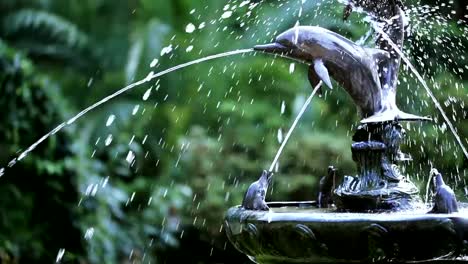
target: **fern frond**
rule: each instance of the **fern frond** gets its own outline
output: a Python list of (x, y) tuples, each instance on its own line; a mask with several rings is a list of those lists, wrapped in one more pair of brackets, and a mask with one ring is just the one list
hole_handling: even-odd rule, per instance
[(96, 55), (86, 34), (80, 31), (76, 25), (69, 21), (59, 16), (44, 11), (29, 9), (24, 9), (12, 12), (0, 20), (0, 37), (12, 46), (25, 52), (32, 58), (43, 60), (64, 60), (68, 65), (72, 64), (85, 70), (89, 67), (85, 65), (95, 65), (97, 60)]
[(7, 39), (28, 38), (34, 38), (36, 41), (60, 44), (73, 48), (84, 48), (88, 43), (88, 37), (83, 33), (72, 23), (56, 15), (38, 10), (24, 9), (10, 14), (5, 17), (2, 22), (2, 30), (1, 34)]

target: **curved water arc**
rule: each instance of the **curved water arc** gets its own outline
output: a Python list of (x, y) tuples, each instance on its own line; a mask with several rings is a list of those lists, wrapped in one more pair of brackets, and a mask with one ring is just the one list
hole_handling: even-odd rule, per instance
[(455, 138), (458, 144), (462, 150), (466, 158), (468, 159), (468, 152), (463, 143), (455, 128), (447, 116), (445, 112), (435, 96), (434, 95), (423, 78), (405, 55), (398, 47), (383, 30), (374, 23), (371, 23), (372, 27), (380, 34), (381, 34), (384, 39), (387, 40), (390, 45), (399, 55), (408, 66), (415, 75), (419, 81), (423, 86), (436, 107), (441, 114), (446, 124), (447, 124)]
[[(90, 106), (86, 108), (65, 122), (63, 122), (56, 127), (48, 133), (43, 136), (25, 150), (20, 153), (20, 155), (11, 160), (8, 164), (8, 167), (13, 167), (16, 163), (24, 158), (38, 146), (48, 138), (58, 132), (62, 129), (74, 123), (75, 121), (83, 116), (97, 107), (114, 98), (134, 88), (152, 80), (159, 77), (186, 67), (200, 63), (206, 61), (238, 54), (242, 54), (254, 51), (255, 50), (251, 49), (241, 49), (217, 54), (208, 56), (195, 60), (180, 64), (162, 71), (155, 73), (151, 72), (147, 77), (138, 81), (128, 85), (125, 87), (102, 99)], [(4, 175), (5, 171), (5, 168), (0, 168), (0, 177)]]
[(313, 90), (313, 91), (304, 104), (301, 109), (290, 128), (277, 153), (271, 165), (270, 166), (269, 171), (272, 172), (274, 168), (277, 163), (280, 156), (291, 135), (295, 128), (298, 122), (311, 102), (316, 93), (321, 86), (322, 85), (322, 81), (320, 81)]

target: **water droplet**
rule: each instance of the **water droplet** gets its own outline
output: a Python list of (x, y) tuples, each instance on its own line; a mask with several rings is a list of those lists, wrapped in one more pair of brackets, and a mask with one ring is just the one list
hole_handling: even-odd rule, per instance
[(202, 22), (198, 27), (198, 29), (203, 29), (205, 27), (206, 23), (204, 22)]
[(96, 184), (91, 184), (87, 186), (85, 193), (86, 196), (95, 196), (98, 190), (98, 185)]
[(223, 13), (221, 17), (222, 19), (226, 19), (232, 16), (232, 11), (227, 11)]
[(13, 166), (17, 163), (17, 159), (15, 158), (8, 163), (8, 167), (12, 167)]
[(289, 69), (289, 73), (292, 74), (295, 70), (295, 63), (291, 63)]
[(279, 130), (278, 128), (277, 136), (278, 142), (281, 143), (282, 143), (283, 139), (283, 133), (281, 127)]
[(75, 118), (70, 118), (72, 119), (68, 120), (66, 124), (69, 125), (73, 123), (77, 120), (78, 117), (73, 117)]
[(106, 139), (105, 142), (105, 146), (109, 146), (111, 143), (113, 139), (113, 138), (112, 134), (109, 134)]
[(281, 108), (281, 115), (284, 114), (286, 106), (285, 101), (282, 101)]
[(109, 127), (114, 121), (116, 117), (114, 116), (116, 115), (110, 115), (108, 118), (107, 123), (106, 121), (106, 126)]
[(132, 115), (134, 115), (138, 112), (140, 105), (135, 105), (132, 112)]
[(168, 46), (163, 48), (161, 51), (160, 55), (163, 56), (163, 55), (171, 53), (173, 49), (172, 46), (172, 44), (171, 44)]
[(185, 31), (188, 33), (192, 33), (194, 32), (196, 28), (194, 24), (190, 23), (186, 26)]
[(153, 77), (154, 76), (154, 72), (152, 71), (150, 72), (149, 73), (145, 79), (147, 80), (145, 81), (150, 81)]
[(86, 240), (90, 240), (93, 237), (94, 233), (94, 228), (92, 227), (90, 228), (88, 228), (85, 233), (84, 237)]
[(109, 180), (109, 176), (107, 176), (104, 180), (102, 184), (102, 188), (106, 187), (106, 185), (107, 185)]
[(145, 102), (149, 97), (151, 93), (152, 88), (149, 88), (144, 94), (142, 98)]
[(58, 252), (56, 259), (56, 262), (60, 262), (62, 259), (65, 253), (65, 249), (63, 248), (61, 248)]
[(159, 60), (155, 58), (155, 60), (154, 58), (150, 64), (150, 67), (154, 67), (158, 64)]
[(133, 164), (131, 163), (133, 162), (135, 158), (135, 153), (134, 155), (133, 151), (130, 150), (127, 155), (126, 160), (129, 164)]
[(193, 45), (191, 45), (187, 47), (186, 52), (191, 52), (193, 49)]
[(239, 7), (242, 7), (250, 3), (250, 0), (245, 1), (241, 2), (241, 5), (240, 3)]

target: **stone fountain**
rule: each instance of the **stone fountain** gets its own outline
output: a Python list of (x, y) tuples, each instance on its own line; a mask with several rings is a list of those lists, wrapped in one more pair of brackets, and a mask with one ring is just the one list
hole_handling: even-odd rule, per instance
[[(400, 111), (396, 105), (396, 90), (400, 60), (399, 56), (383, 38), (377, 37), (376, 49), (364, 48), (333, 32), (317, 27), (297, 27), (280, 34), (274, 43), (256, 46), (256, 50), (288, 57), (309, 64), (309, 81), (314, 86), (322, 82), (331, 88), (330, 76), (346, 90), (360, 110), (362, 120), (353, 137), (352, 155), (357, 167), (358, 174), (354, 176), (345, 176), (338, 186), (334, 188), (336, 169), (331, 165), (328, 175), (321, 179), (318, 202), (264, 202), (265, 196), (272, 174), (265, 171), (257, 182), (253, 183), (247, 191), (242, 205), (230, 208), (225, 217), (225, 229), (230, 240), (236, 248), (257, 263), (279, 263), (396, 262), (400, 263), (458, 261), (468, 256), (468, 218), (457, 211), (459, 206), (451, 189), (443, 183), (442, 175), (435, 170), (431, 171), (435, 181), (436, 191), (434, 208), (427, 213), (419, 196), (418, 189), (407, 176), (400, 172), (399, 162), (412, 160), (410, 156), (401, 152), (400, 145), (406, 133), (399, 122), (431, 120), (426, 117), (421, 117)], [(403, 47), (405, 24), (403, 5), (399, 2), (379, 0), (351, 0), (343, 13), (345, 20), (354, 6), (359, 6), (374, 19), (387, 22), (383, 30), (398, 47)]]

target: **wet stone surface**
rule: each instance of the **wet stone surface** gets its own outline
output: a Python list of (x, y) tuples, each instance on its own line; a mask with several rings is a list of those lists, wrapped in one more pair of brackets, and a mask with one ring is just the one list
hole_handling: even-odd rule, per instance
[(238, 249), (259, 263), (335, 263), (386, 262), (409, 263), (416, 261), (423, 261), (429, 263), (441, 263), (441, 261), (462, 261), (461, 257), (468, 257), (468, 209), (461, 209), (459, 213), (453, 214), (426, 214), (426, 208), (415, 212), (381, 213), (340, 213), (325, 209), (319, 209), (312, 203), (307, 207), (305, 203), (297, 204), (291, 203), (285, 204), (275, 203), (270, 205), (270, 211), (252, 211), (234, 207), (229, 210), (226, 216), (225, 223), (226, 231), (230, 240)]
[(400, 150), (400, 144), (405, 135), (405, 131), (398, 122), (389, 122), (381, 124), (362, 125), (358, 128), (353, 138), (354, 142), (351, 147), (353, 159), (356, 163), (358, 174), (355, 176), (346, 176), (341, 184), (335, 191), (334, 201), (340, 210), (345, 211), (365, 212), (371, 210), (377, 211), (382, 210), (389, 210), (394, 211), (411, 209), (416, 204), (420, 202), (418, 195), (418, 189), (409, 179), (406, 175), (401, 174), (398, 164), (401, 157), (406, 156)]

